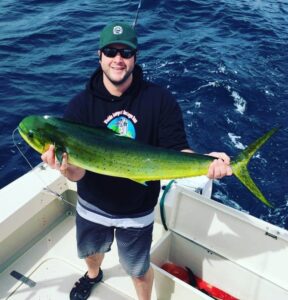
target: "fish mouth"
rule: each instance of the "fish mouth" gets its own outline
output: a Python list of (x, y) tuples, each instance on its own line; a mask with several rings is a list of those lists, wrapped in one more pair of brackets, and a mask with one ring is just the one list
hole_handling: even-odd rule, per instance
[(20, 133), (21, 137), (26, 140), (27, 134), (27, 130), (23, 124), (22, 125), (22, 121), (18, 126), (17, 128), (19, 133)]
[(17, 128), (20, 135), (26, 143), (39, 153), (42, 153), (48, 150), (50, 144), (46, 143), (45, 142), (42, 138), (42, 136), (38, 133), (37, 126), (34, 126), (36, 129), (33, 128), (34, 123), (28, 122), (26, 122), (32, 120), (27, 118), (29, 118), (30, 117), (26, 117), (22, 122), (20, 122)]
[(30, 140), (28, 136), (28, 131), (26, 127), (22, 124), (19, 124), (17, 128), (20, 135), (26, 143), (35, 149), (34, 145), (33, 144)]

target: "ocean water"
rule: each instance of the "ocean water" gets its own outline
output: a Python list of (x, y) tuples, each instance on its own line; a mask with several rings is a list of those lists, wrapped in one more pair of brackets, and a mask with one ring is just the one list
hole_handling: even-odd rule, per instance
[[(275, 208), (266, 207), (246, 190), (234, 177), (225, 178), (214, 183), (213, 199), (288, 229), (288, 186), (287, 182), (288, 158), (287, 84), (288, 76), (288, 4), (286, 0), (221, 0), (217, 1), (207, 0), (158, 0), (143, 0), (136, 27), (139, 36), (140, 48), (138, 63), (142, 66), (146, 78), (167, 87), (176, 97), (182, 108), (190, 146), (197, 152), (224, 151), (233, 157), (271, 128), (280, 127), (279, 131), (263, 146), (251, 160), (249, 167), (252, 177)], [(125, 1), (113, 0), (106, 3), (95, 0), (61, 0), (55, 1), (17, 0), (1, 0), (0, 5), (0, 144), (0, 189), (26, 172), (30, 169), (13, 144), (11, 134), (23, 117), (32, 114), (61, 115), (66, 104), (72, 96), (83, 88), (87, 80), (98, 64), (97, 55), (99, 32), (106, 23), (115, 20), (134, 21), (139, 1)], [(39, 155), (25, 145), (16, 134), (16, 141), (34, 166), (40, 162)]]

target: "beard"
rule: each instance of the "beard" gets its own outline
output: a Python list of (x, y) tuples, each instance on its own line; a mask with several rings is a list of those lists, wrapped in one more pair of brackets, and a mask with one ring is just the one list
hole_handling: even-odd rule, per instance
[(119, 80), (115, 80), (110, 77), (109, 74), (102, 69), (103, 72), (108, 80), (115, 86), (119, 86), (126, 82), (130, 76), (133, 72), (133, 70), (130, 71), (126, 73), (124, 77), (123, 78)]

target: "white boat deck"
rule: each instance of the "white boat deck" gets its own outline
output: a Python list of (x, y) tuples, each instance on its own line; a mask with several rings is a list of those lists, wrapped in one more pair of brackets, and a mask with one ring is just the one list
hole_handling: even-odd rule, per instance
[[(50, 169), (44, 169), (40, 166), (33, 171), (20, 178), (1, 190), (1, 200), (5, 201), (5, 209), (0, 209), (0, 223), (1, 227), (0, 236), (0, 299), (22, 300), (45, 299), (68, 299), (70, 291), (74, 284), (86, 271), (85, 261), (77, 257), (74, 208), (62, 202), (43, 190), (43, 180), (54, 191), (61, 193), (69, 187), (70, 191), (64, 197), (75, 203), (74, 185), (68, 182), (56, 172)], [(107, 253), (102, 266), (104, 274), (103, 280), (93, 291), (89, 299), (120, 299), (137, 299), (135, 290), (131, 279), (124, 271), (119, 263), (116, 243), (113, 243), (111, 251)], [(155, 224), (153, 241), (156, 242), (163, 229), (162, 225)], [(22, 279), (17, 279), (10, 274), (14, 271), (23, 275)], [(153, 292), (153, 299), (156, 299), (155, 292)]]
[[(191, 189), (178, 184), (169, 191), (165, 205), (167, 224), (170, 229), (167, 233), (159, 222), (159, 207), (157, 206), (151, 255), (151, 261), (155, 274), (155, 280), (152, 296), (152, 300), (208, 300), (212, 298), (162, 270), (161, 266), (164, 262), (171, 261), (181, 266), (187, 266), (200, 278), (241, 300), (288, 300), (288, 231), (208, 199), (196, 193)], [(39, 166), (32, 171), (26, 174), (0, 191), (0, 198), (3, 205), (0, 211), (0, 299), (21, 300), (54, 300), (69, 299), (69, 294), (74, 282), (86, 272), (85, 262), (77, 257), (74, 206), (76, 198), (75, 185), (68, 182), (55, 171)], [(93, 290), (89, 299), (110, 300), (137, 299), (135, 290), (130, 277), (124, 271), (119, 263), (116, 243), (114, 243), (110, 252), (106, 254), (102, 267), (104, 274), (103, 281)], [(55, 192), (62, 194), (70, 204), (60, 200), (43, 189), (46, 185)]]
[[(68, 216), (26, 252), (3, 272), (0, 276), (0, 295), (1, 299), (22, 300), (27, 299), (67, 299), (74, 282), (86, 272), (85, 262), (77, 257), (74, 220), (75, 216)], [(102, 268), (104, 273), (103, 281), (94, 289), (90, 298), (95, 300), (99, 299), (137, 299), (136, 294), (131, 279), (126, 274), (118, 262), (118, 258), (116, 244), (114, 243), (111, 250), (105, 257)], [(25, 275), (33, 282), (23, 283), (10, 275), (11, 271), (16, 271)], [(161, 227), (158, 223), (154, 232), (156, 236), (158, 231), (162, 231)]]

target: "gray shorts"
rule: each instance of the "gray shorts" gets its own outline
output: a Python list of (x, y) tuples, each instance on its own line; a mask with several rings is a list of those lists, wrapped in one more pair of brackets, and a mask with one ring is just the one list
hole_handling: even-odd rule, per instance
[(76, 224), (78, 255), (81, 259), (97, 253), (104, 253), (110, 251), (115, 235), (117, 243), (119, 259), (120, 262), (127, 274), (133, 277), (141, 277), (148, 271), (150, 264), (150, 251), (152, 240), (153, 223), (143, 228), (129, 228), (107, 227), (87, 220), (76, 214)]

